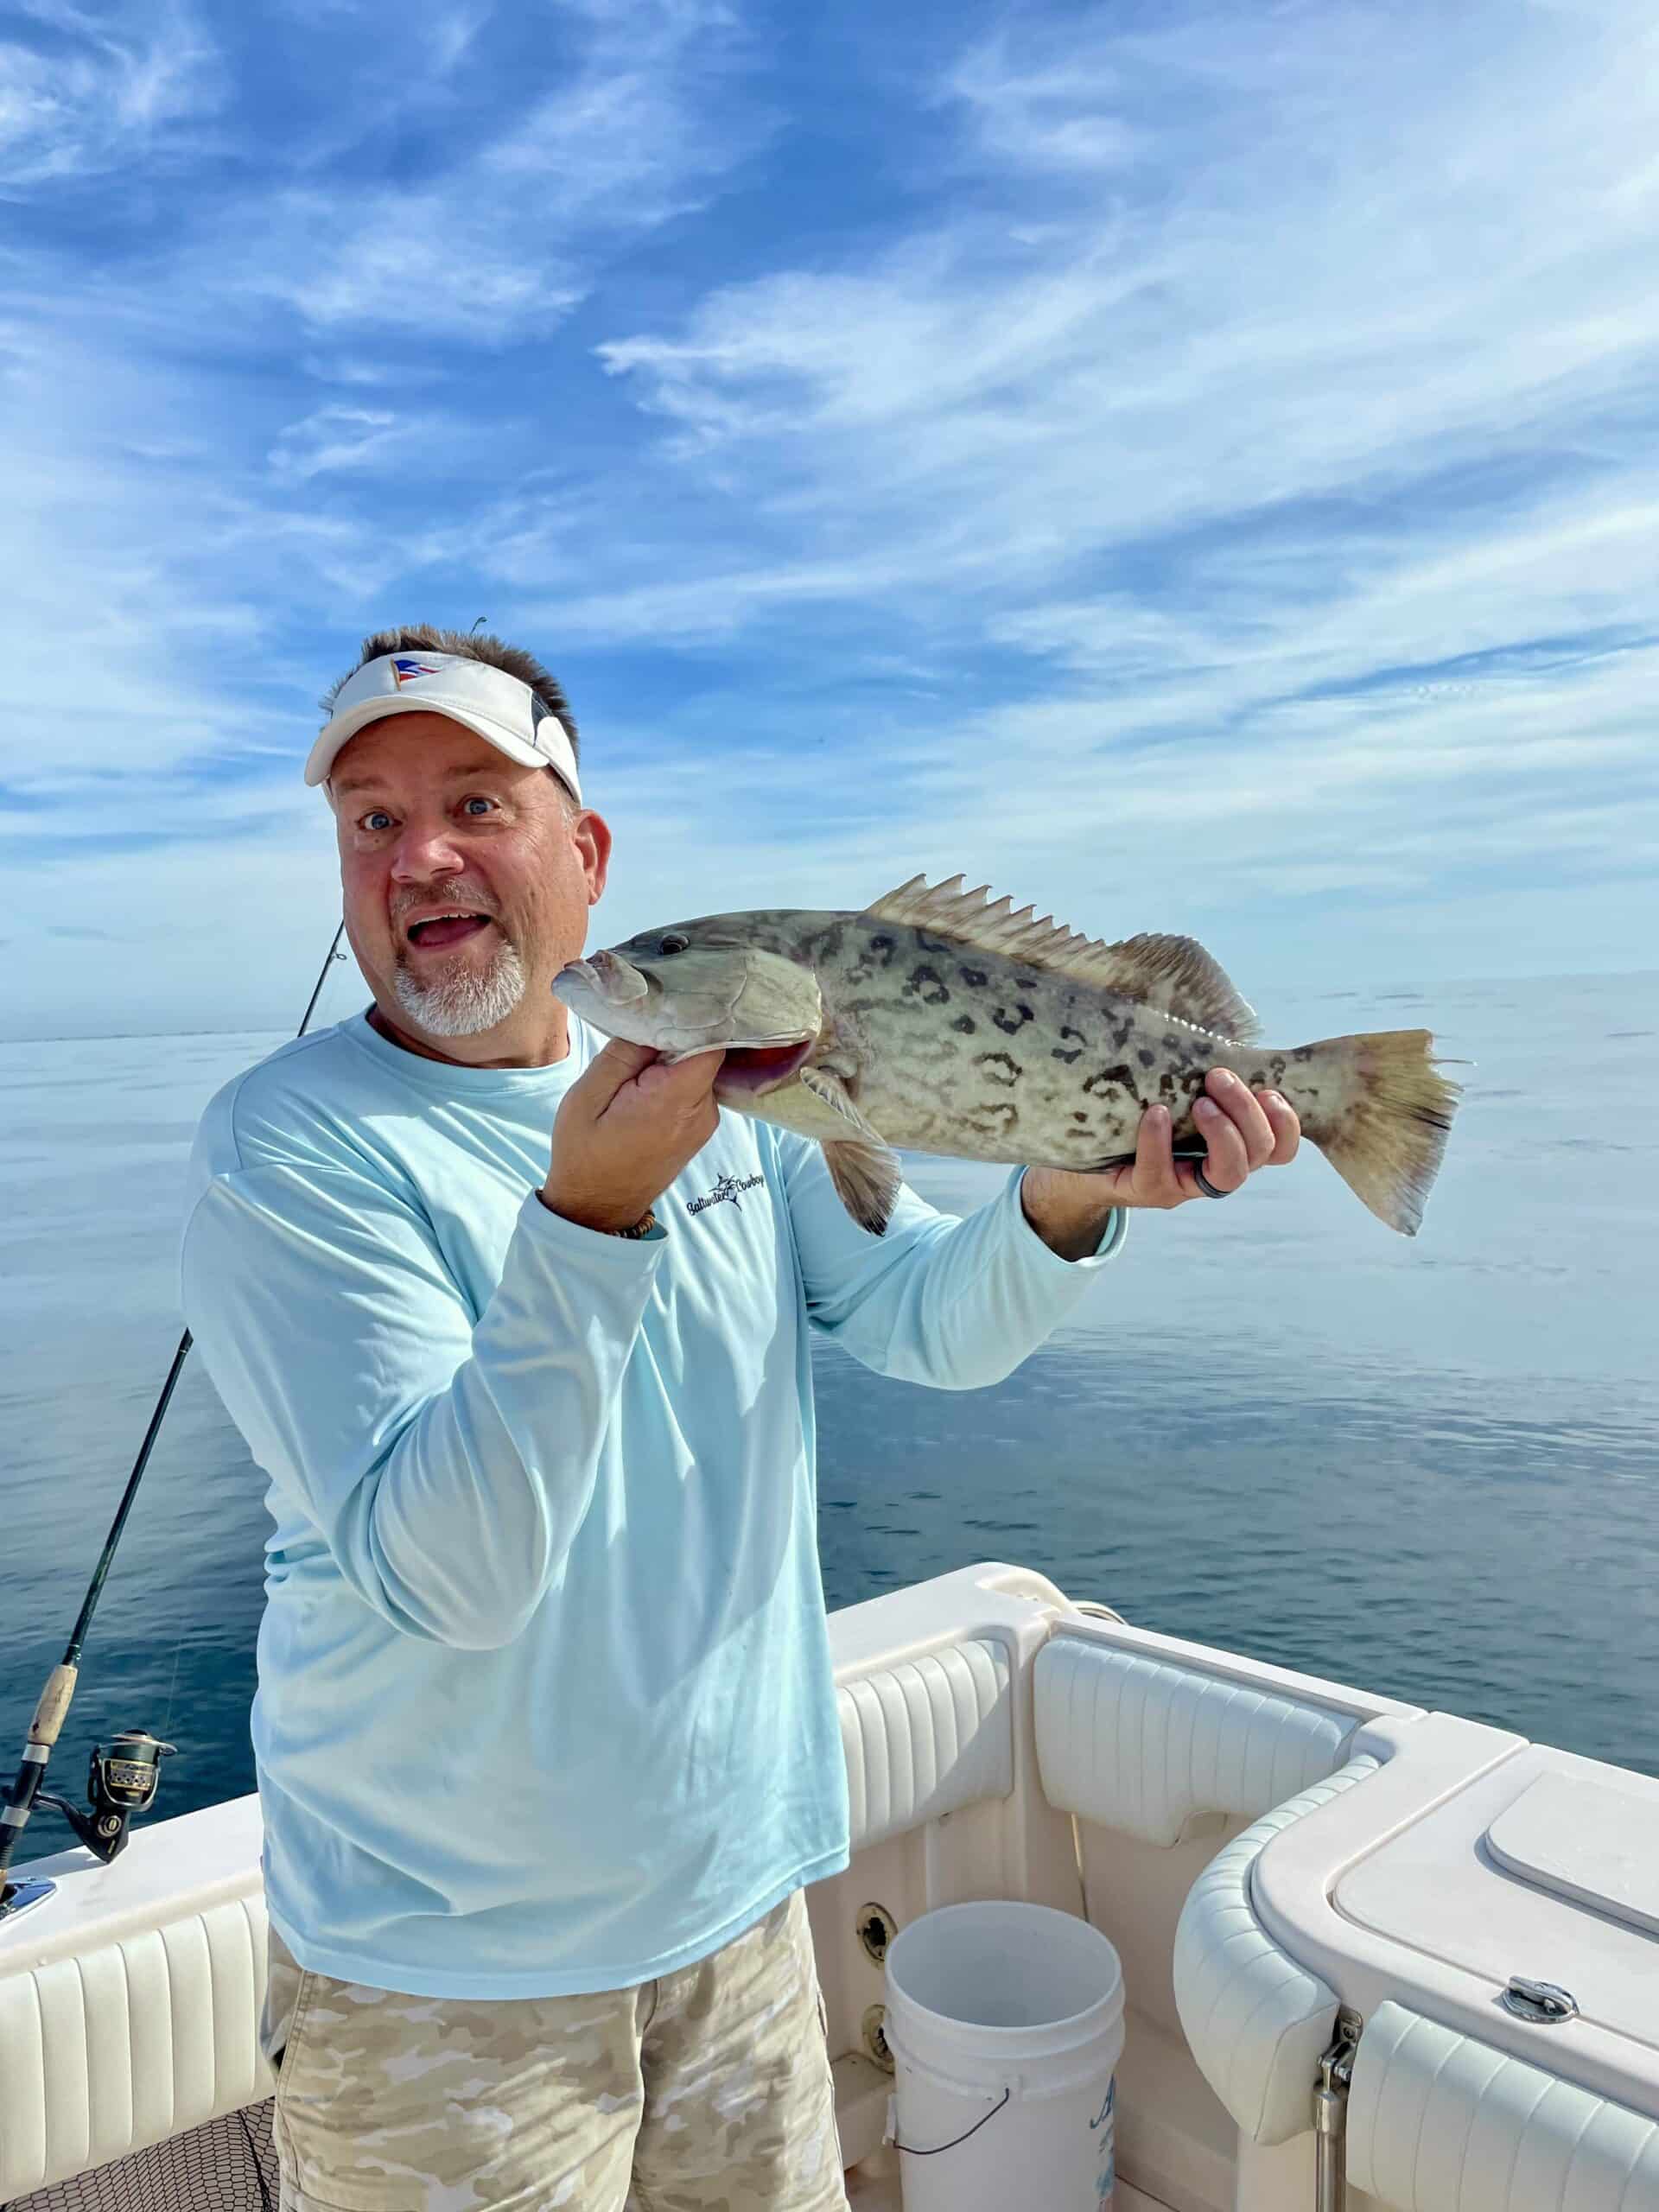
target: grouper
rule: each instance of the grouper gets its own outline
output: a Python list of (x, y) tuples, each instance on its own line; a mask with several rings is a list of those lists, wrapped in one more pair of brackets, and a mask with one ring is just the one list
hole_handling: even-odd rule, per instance
[(1142, 1113), (1160, 1102), (1170, 1108), (1176, 1151), (1199, 1157), (1204, 1147), (1191, 1110), (1211, 1067), (1228, 1067), (1254, 1089), (1276, 1089), (1299, 1114), (1302, 1129), (1374, 1215), (1394, 1230), (1414, 1236), (1443, 1154), (1459, 1089), (1437, 1073), (1431, 1033), (1412, 1030), (1343, 1036), (1281, 1050), (1257, 1043), (1255, 1015), (1212, 957), (1192, 938), (1150, 933), (1104, 944), (963, 885), (961, 875), (931, 887), (919, 875), (861, 912), (767, 910), (709, 916), (647, 931), (562, 969), (552, 988), (570, 1009), (605, 1034), (654, 1048), (671, 1062), (718, 1050), (717, 1103), (818, 1141), (842, 1202), (865, 1230), (883, 1233), (901, 1182), (894, 1147), (991, 1162), (1097, 1171), (1132, 1157)]

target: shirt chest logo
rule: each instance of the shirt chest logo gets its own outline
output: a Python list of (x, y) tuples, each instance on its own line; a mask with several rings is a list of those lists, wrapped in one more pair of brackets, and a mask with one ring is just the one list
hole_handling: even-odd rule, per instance
[(699, 1197), (684, 1201), (686, 1211), (692, 1216), (699, 1215), (711, 1207), (729, 1201), (738, 1211), (741, 1211), (741, 1194), (764, 1185), (765, 1178), (760, 1173), (741, 1179), (723, 1173), (709, 1191)]

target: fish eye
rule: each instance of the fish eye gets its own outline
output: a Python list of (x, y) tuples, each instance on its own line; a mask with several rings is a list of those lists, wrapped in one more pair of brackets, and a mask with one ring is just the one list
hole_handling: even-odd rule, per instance
[(689, 946), (690, 939), (684, 933), (671, 931), (665, 934), (661, 940), (658, 949), (660, 956), (668, 956), (685, 950)]

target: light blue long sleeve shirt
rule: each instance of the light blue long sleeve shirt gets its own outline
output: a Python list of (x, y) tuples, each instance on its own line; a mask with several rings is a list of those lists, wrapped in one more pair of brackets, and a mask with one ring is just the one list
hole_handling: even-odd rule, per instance
[(271, 1921), (302, 1967), (417, 1995), (499, 1998), (625, 1988), (696, 1961), (745, 1930), (786, 1895), (849, 1863), (849, 1806), (817, 1551), (810, 1326), (821, 1328), (874, 1370), (948, 1389), (977, 1388), (1003, 1377), (1065, 1318), (1122, 1236), (1116, 1213), (1095, 1257), (1065, 1262), (1028, 1226), (1013, 1174), (998, 1198), (959, 1221), (904, 1192), (886, 1237), (869, 1237), (846, 1216), (816, 1145), (733, 1114), (658, 1204), (655, 1236), (622, 1240), (569, 1224), (540, 1204), (555, 1109), (600, 1041), (574, 1022), (570, 1053), (552, 1067), (474, 1071), (411, 1055), (357, 1017), (284, 1047), (226, 1087), (207, 1107), (195, 1142), (181, 1258), (182, 1307), (212, 1380), (269, 1482), (266, 1587), (252, 1724)]

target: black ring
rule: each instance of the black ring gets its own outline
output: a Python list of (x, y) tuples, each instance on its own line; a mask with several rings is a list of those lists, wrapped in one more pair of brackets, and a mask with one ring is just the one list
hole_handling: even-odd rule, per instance
[(1217, 1189), (1208, 1179), (1205, 1173), (1202, 1163), (1193, 1162), (1193, 1168), (1196, 1179), (1200, 1189), (1205, 1195), (1213, 1199), (1224, 1198), (1231, 1193)]

